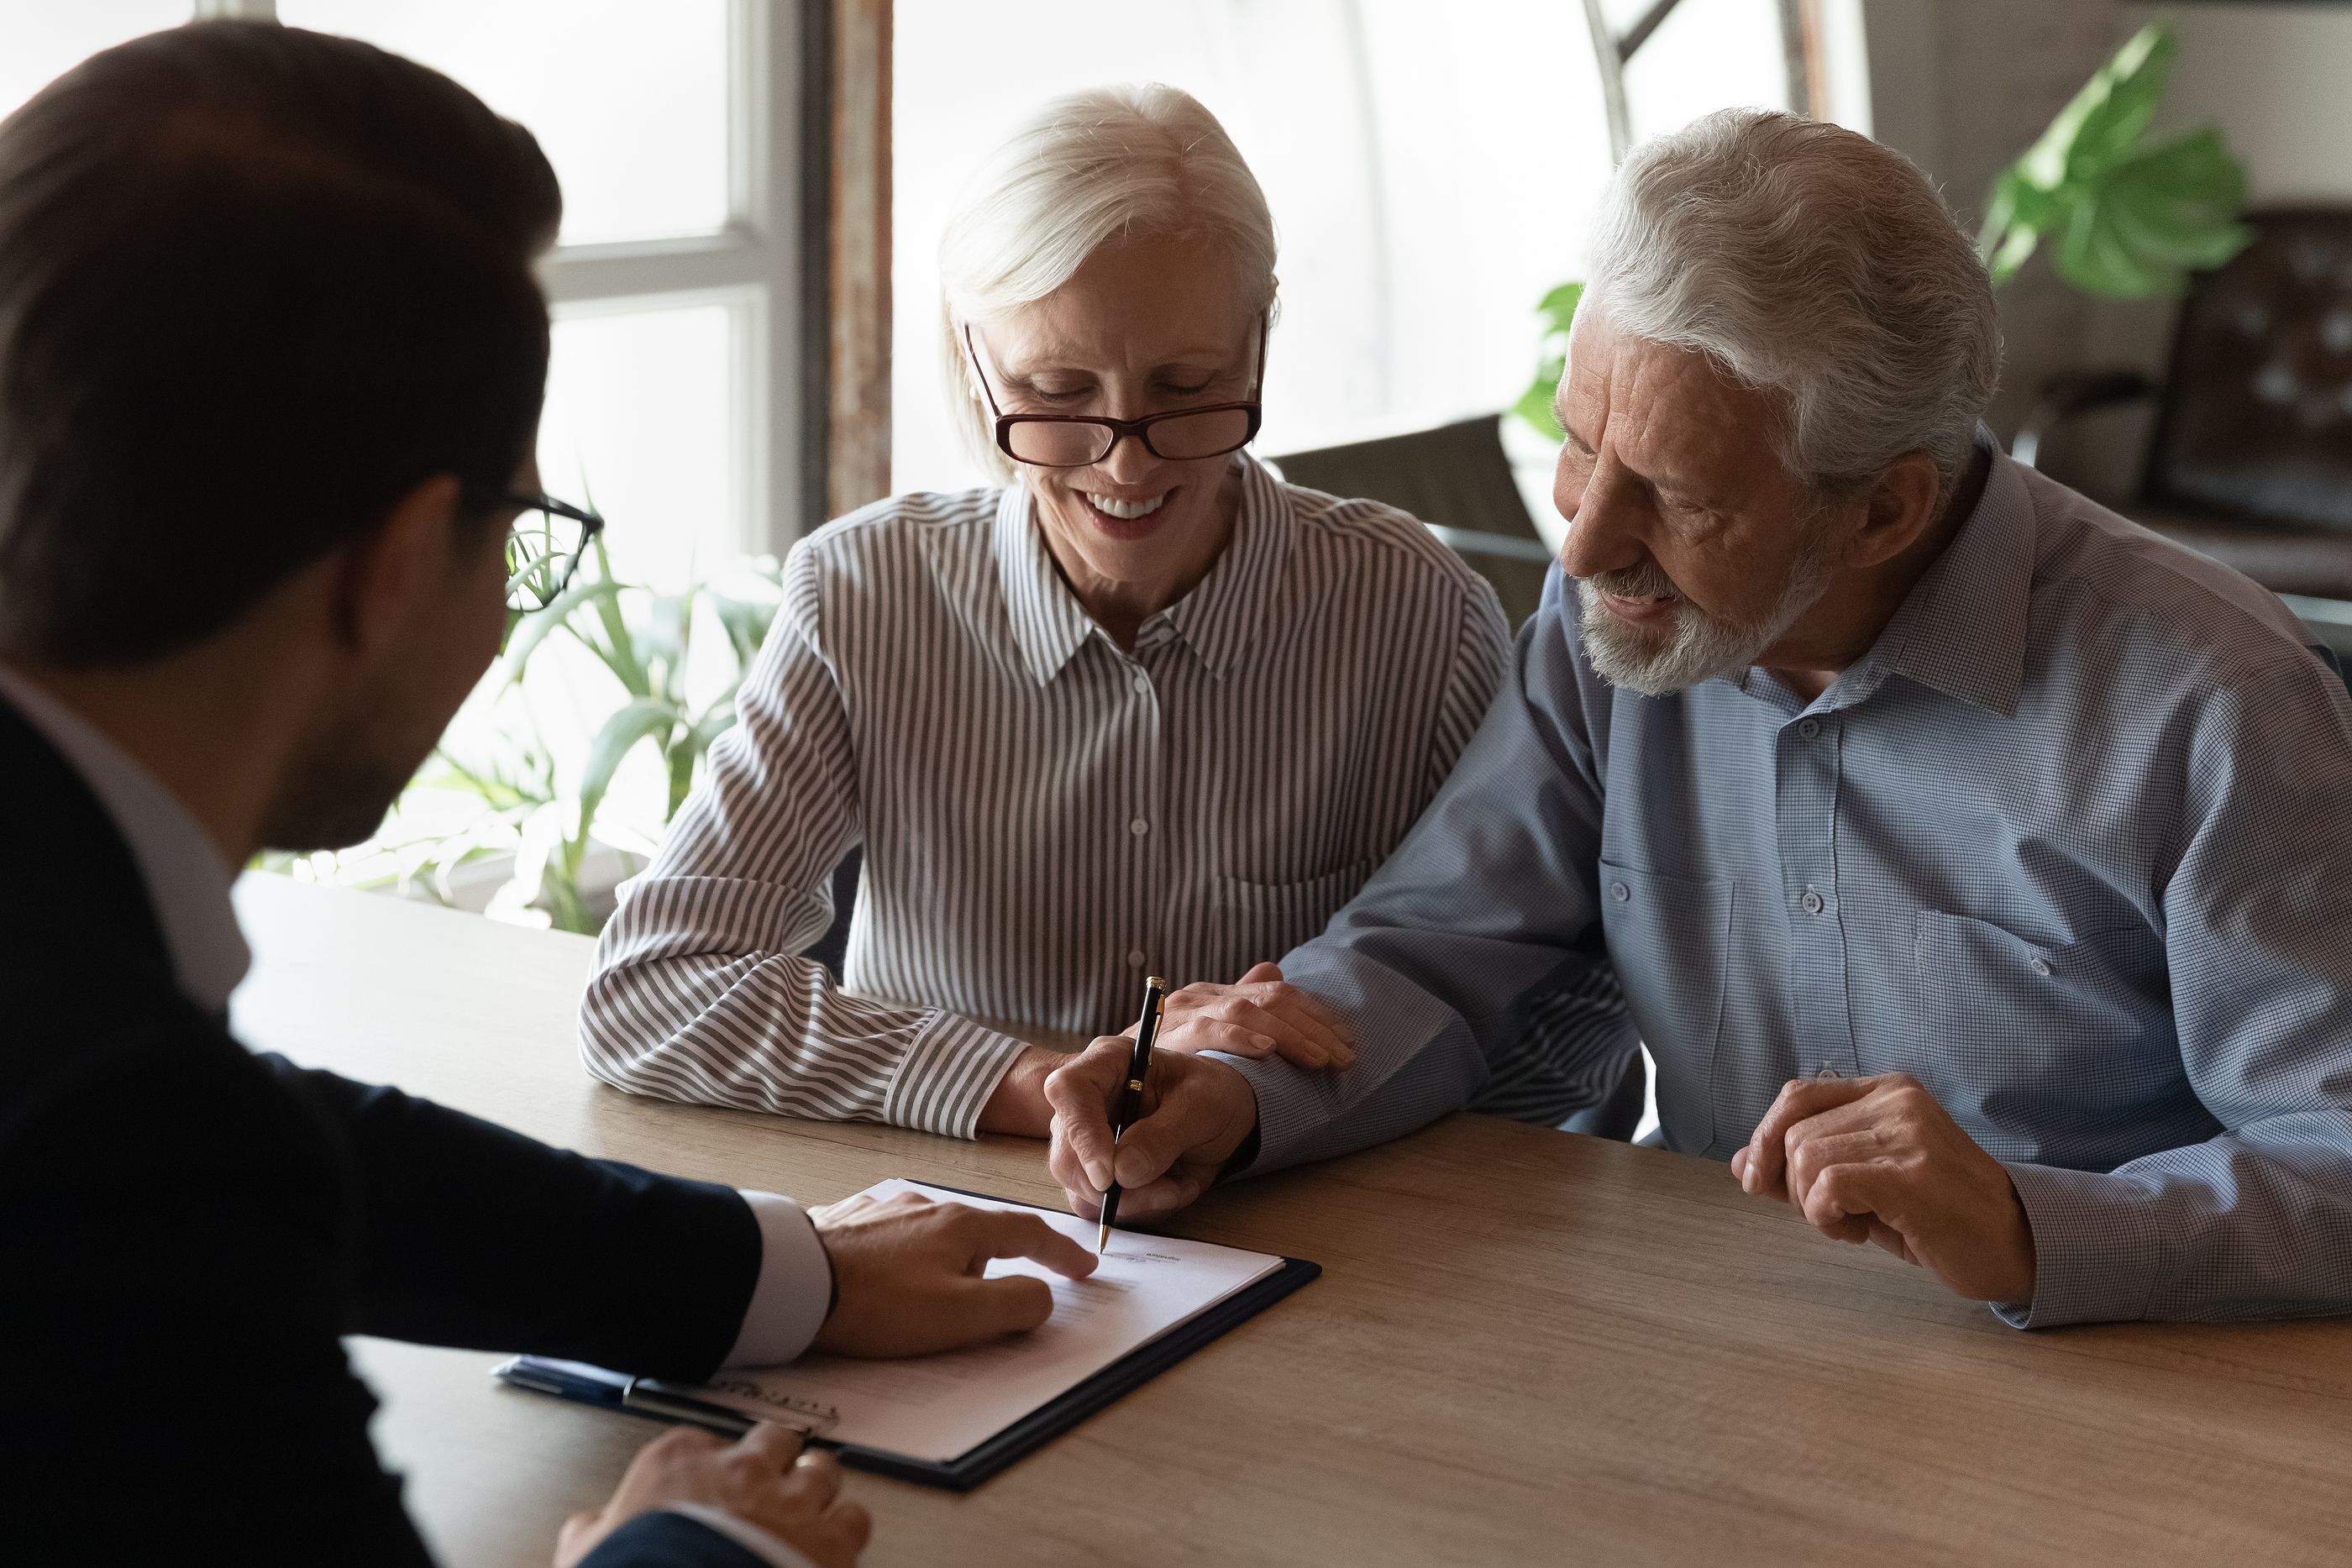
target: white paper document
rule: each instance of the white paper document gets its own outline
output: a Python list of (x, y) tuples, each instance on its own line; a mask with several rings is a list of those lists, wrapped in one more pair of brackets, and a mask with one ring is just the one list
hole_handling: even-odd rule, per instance
[[(815, 1354), (780, 1368), (724, 1373), (698, 1393), (710, 1401), (811, 1430), (832, 1440), (936, 1462), (954, 1459), (1100, 1371), (1281, 1267), (1281, 1258), (1185, 1239), (1115, 1230), (1095, 1275), (1069, 1281), (1028, 1260), (997, 1260), (988, 1267), (989, 1277), (1017, 1273), (1045, 1279), (1055, 1292), (1055, 1311), (1045, 1325), (977, 1347), (906, 1361), (866, 1361)], [(1097, 1229), (1094, 1221), (893, 1179), (866, 1189), (877, 1199), (905, 1191), (978, 1207), (1043, 1214), (1053, 1226), (1093, 1249)]]

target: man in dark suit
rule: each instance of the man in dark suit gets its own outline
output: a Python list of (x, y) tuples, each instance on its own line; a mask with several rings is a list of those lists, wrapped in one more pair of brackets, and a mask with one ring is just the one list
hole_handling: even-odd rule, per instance
[[(557, 226), (555, 179), (530, 137), (438, 75), (359, 44), (259, 24), (205, 23), (134, 42), (88, 61), (0, 124), (0, 1558), (28, 1561), (421, 1563), (426, 1555), (366, 1437), (373, 1399), (345, 1364), (341, 1333), (553, 1354), (684, 1380), (821, 1348), (910, 1354), (1036, 1325), (1051, 1309), (1038, 1281), (983, 1279), (987, 1259), (1024, 1254), (1076, 1275), (1092, 1260), (1034, 1218), (893, 1204), (813, 1221), (792, 1203), (574, 1156), (407, 1096), (247, 1053), (226, 1032), (226, 1002), (247, 961), (226, 895), (233, 871), (262, 846), (336, 846), (368, 833), (497, 649), (507, 606), (510, 528), (530, 507), (548, 322), (529, 264)], [(610, 1503), (565, 1529), (559, 1563), (847, 1564), (867, 1531), (832, 1463), (767, 1427), (738, 1444), (673, 1433), (645, 1451)]]

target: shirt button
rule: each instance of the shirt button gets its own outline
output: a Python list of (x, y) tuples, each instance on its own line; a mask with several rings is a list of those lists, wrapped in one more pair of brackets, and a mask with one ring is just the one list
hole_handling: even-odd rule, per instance
[(1609, 895), (1614, 902), (1624, 903), (1630, 899), (1631, 894), (1629, 886), (1621, 880), (1611, 883), (1609, 889)]
[(1825, 899), (1817, 888), (1808, 887), (1801, 900), (1801, 905), (1806, 914), (1817, 915), (1822, 913), (1825, 906)]
[(2047, 977), (2053, 974), (2053, 967), (2049, 960), (2044, 956), (2037, 956), (2031, 961), (2030, 968), (2037, 977)]
[(1150, 824), (1144, 819), (1139, 817), (1133, 820), (1129, 825), (1130, 833), (1139, 837), (1148, 834)]
[(1133, 680), (1133, 688), (1139, 695), (1150, 695), (1153, 686), (1148, 675), (1139, 674)]
[(1139, 968), (1143, 967), (1146, 961), (1146, 955), (1140, 950), (1132, 950), (1127, 956), (1127, 961), (1129, 967), (1135, 968)]
[(1815, 738), (1820, 734), (1821, 725), (1816, 719), (1808, 718), (1801, 721), (1798, 727), (1798, 732), (1802, 738), (1809, 739)]

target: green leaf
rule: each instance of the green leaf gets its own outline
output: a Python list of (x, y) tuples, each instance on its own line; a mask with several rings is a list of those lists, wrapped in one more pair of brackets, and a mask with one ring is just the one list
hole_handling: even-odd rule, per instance
[(2062, 277), (2086, 292), (2102, 297), (2121, 299), (2147, 298), (2174, 291), (2181, 282), (2179, 271), (2137, 256), (2117, 232), (2109, 214), (2102, 206), (2087, 204), (2077, 209), (2061, 238), (2053, 262)]
[(551, 632), (567, 627), (571, 615), (582, 606), (601, 598), (616, 598), (623, 585), (607, 580), (577, 580), (544, 609), (521, 616), (519, 632), (509, 638), (505, 661), (509, 681), (520, 680), (529, 658)]
[(1533, 381), (1513, 405), (1510, 412), (1551, 443), (1565, 439), (1552, 411), (1552, 402), (1566, 366), (1569, 340), (1575, 315), (1587, 287), (1580, 280), (1559, 284), (1546, 293), (1536, 307), (1539, 321), (1537, 370)]
[(1580, 280), (1559, 284), (1545, 295), (1538, 306), (1538, 313), (1545, 319), (1549, 331), (1564, 333), (1570, 329), (1576, 310), (1581, 300), (1586, 287)]
[(2153, 22), (2139, 31), (2093, 77), (2013, 166), (2025, 182), (2044, 190), (2055, 190), (2067, 181), (2093, 177), (2101, 164), (2125, 153), (2149, 124), (2165, 88), (2176, 43), (2169, 28)]
[(712, 594), (711, 603), (734, 651), (739, 664), (745, 672), (753, 664), (779, 611), (776, 603), (742, 600)]
[(1553, 402), (1557, 386), (1557, 376), (1548, 381), (1538, 374), (1513, 406), (1512, 413), (1551, 443), (1560, 443), (1566, 438), (1553, 413)]
[(2061, 277), (2087, 293), (2121, 299), (2179, 292), (2190, 272), (2221, 265), (2242, 248), (2250, 237), (2236, 220), (2247, 194), (2243, 169), (2212, 129), (2194, 131), (2150, 147), (2142, 146), (2159, 106), (2178, 45), (2168, 27), (2152, 23), (2137, 33), (2075, 97), (2032, 148), (1994, 181), (1978, 244), (1995, 287), (2008, 283), (2045, 238), (2054, 242), (2053, 266)]
[[(634, 640), (615, 594), (597, 597), (594, 605), (606, 639), (602, 645), (584, 636), (580, 639), (594, 651), (627, 691), (640, 699), (653, 695), (643, 664), (636, 657)], [(611, 580), (612, 574), (607, 548), (601, 533), (593, 542), (598, 580)]]
[(635, 642), (638, 664), (647, 672), (649, 695), (673, 701), (681, 700), (692, 627), (693, 591), (682, 595), (656, 595), (651, 597), (648, 616)]
[(629, 702), (607, 718), (593, 740), (578, 791), (578, 839), (584, 841), (614, 774), (628, 751), (648, 737), (660, 737), (666, 744), (668, 734), (683, 717), (670, 703), (642, 695)]

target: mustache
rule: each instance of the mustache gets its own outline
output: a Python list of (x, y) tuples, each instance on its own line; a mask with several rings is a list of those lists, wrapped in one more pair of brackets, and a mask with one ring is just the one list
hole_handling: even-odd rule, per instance
[(1680, 591), (1672, 579), (1653, 560), (1637, 567), (1596, 573), (1581, 580), (1601, 592), (1623, 598), (1646, 599), (1679, 594)]

